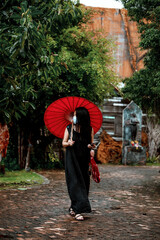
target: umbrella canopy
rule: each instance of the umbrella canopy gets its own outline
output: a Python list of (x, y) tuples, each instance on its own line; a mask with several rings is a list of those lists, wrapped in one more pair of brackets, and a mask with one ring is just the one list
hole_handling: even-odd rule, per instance
[(60, 138), (63, 138), (65, 129), (67, 125), (71, 124), (72, 119), (75, 109), (79, 107), (83, 107), (87, 109), (89, 113), (90, 117), (91, 125), (94, 130), (95, 134), (100, 128), (103, 120), (101, 111), (99, 109), (95, 104), (88, 100), (84, 98), (72, 96), (71, 97), (67, 97), (61, 98), (57, 100), (50, 105), (48, 107), (45, 112), (44, 117), (44, 121), (46, 126), (51, 133), (56, 136)]

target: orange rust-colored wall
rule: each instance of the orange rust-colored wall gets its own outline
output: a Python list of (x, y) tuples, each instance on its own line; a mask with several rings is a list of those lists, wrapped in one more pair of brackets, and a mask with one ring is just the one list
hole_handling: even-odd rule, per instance
[(145, 52), (140, 50), (139, 46), (140, 36), (138, 32), (136, 22), (131, 21), (127, 15), (127, 10), (123, 9), (116, 9), (87, 7), (85, 8), (95, 10), (92, 16), (91, 23), (88, 23), (88, 28), (91, 30), (102, 30), (104, 35), (107, 37), (111, 37), (115, 42), (117, 47), (115, 49), (114, 54), (115, 60), (116, 58), (115, 69), (116, 73), (122, 78), (129, 77), (133, 74), (134, 71), (137, 71), (144, 67), (143, 63), (143, 59)]

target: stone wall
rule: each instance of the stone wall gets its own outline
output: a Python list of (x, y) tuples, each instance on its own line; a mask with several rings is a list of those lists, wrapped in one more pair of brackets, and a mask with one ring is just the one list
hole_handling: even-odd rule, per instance
[(115, 66), (115, 70), (121, 78), (130, 77), (134, 71), (137, 71), (144, 67), (143, 63), (143, 59), (145, 55), (145, 51), (141, 51), (139, 47), (139, 39), (140, 35), (139, 35), (136, 23), (130, 20), (130, 19), (127, 15), (127, 10), (123, 9), (111, 9), (103, 8), (85, 7), (88, 9), (93, 9), (94, 12), (90, 23), (88, 23), (88, 28), (93, 31), (102, 30), (105, 37), (109, 37), (113, 39), (116, 43), (116, 47), (114, 53), (113, 53), (116, 60)]

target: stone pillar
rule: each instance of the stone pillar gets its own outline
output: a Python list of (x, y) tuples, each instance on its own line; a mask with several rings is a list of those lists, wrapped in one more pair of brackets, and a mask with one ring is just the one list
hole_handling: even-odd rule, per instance
[(142, 112), (138, 105), (132, 101), (123, 111), (122, 122), (122, 139), (123, 143), (122, 156), (122, 164), (133, 164), (131, 165), (138, 164), (142, 165), (146, 164), (146, 149), (141, 146), (141, 141), (142, 121)]

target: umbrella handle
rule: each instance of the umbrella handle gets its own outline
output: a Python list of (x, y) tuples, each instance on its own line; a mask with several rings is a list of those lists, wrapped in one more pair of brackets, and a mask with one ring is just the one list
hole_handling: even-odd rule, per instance
[(72, 121), (71, 134), (71, 142), (73, 138), (73, 121)]

